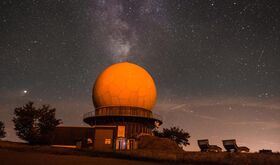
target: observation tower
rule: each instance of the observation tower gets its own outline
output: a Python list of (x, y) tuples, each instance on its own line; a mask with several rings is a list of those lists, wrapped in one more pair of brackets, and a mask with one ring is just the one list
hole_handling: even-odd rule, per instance
[(135, 64), (126, 62), (123, 62), (114, 64), (105, 69), (98, 77), (93, 85), (92, 98), (95, 110), (84, 114), (83, 121), (93, 127), (99, 127), (114, 126), (118, 127), (116, 139), (134, 139), (143, 134), (152, 135), (152, 129), (161, 125), (162, 121), (160, 117), (152, 112), (152, 110), (156, 102), (157, 93), (155, 83), (150, 74), (143, 68)]

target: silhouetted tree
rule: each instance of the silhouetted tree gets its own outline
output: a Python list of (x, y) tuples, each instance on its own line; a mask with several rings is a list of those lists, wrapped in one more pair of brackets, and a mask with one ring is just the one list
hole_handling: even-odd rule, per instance
[(161, 132), (156, 129), (155, 129), (152, 131), (154, 136), (161, 137), (163, 137), (163, 132)]
[(189, 133), (185, 132), (184, 130), (179, 128), (180, 127), (170, 127), (172, 128), (167, 129), (169, 128), (163, 128), (163, 130), (164, 131), (160, 132), (157, 130), (155, 130), (153, 131), (154, 135), (159, 137), (168, 138), (174, 141), (180, 146), (186, 146), (190, 144), (188, 140), (190, 137)]
[(34, 107), (34, 103), (32, 102), (28, 102), (28, 103), (23, 106), (24, 107), (19, 107), (15, 108), (14, 112), (15, 116), (13, 119), (15, 126), (16, 133), (18, 137), (30, 143), (31, 144), (49, 144), (51, 139), (52, 133), (57, 125), (61, 123), (61, 120), (55, 118), (55, 113), (56, 109), (52, 108), (48, 105), (42, 105), (42, 107), (38, 108), (38, 109)]
[(4, 123), (1, 121), (0, 122), (0, 139), (5, 137), (6, 136), (5, 127)]

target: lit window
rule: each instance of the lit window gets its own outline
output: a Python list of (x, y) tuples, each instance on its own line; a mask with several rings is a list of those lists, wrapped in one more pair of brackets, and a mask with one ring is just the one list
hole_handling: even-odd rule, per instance
[(111, 144), (111, 139), (105, 139), (105, 144)]

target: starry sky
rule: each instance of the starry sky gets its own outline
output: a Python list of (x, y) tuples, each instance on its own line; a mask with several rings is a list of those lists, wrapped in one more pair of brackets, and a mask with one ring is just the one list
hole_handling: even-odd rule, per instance
[(94, 110), (91, 98), (92, 85), (99, 73), (111, 64), (123, 61), (128, 61), (142, 66), (148, 70), (154, 78), (157, 86), (158, 96), (157, 103), (153, 111), (161, 115), (164, 123), (162, 127), (179, 126), (190, 133), (190, 139), (191, 145), (184, 149), (189, 150), (198, 150), (196, 139), (209, 139), (211, 144), (216, 144), (222, 147), (221, 140), (235, 138), (238, 145), (244, 145), (255, 151), (262, 149), (271, 149), (275, 151), (280, 151), (280, 14), (280, 1), (270, 0), (161, 0), (59, 0), (1, 0), (0, 8), (0, 120), (5, 122), (7, 133), (6, 140), (18, 141), (13, 129), (12, 117), (14, 108), (22, 105), (31, 99), (36, 105), (49, 104), (57, 109), (57, 117), (61, 118), (65, 125), (87, 125), (82, 122), (83, 113)]

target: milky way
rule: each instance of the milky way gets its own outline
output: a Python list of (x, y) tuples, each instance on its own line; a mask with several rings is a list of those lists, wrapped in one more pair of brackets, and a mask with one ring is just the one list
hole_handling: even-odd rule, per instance
[(208, 0), (167, 1), (151, 0), (107, 0), (85, 1), (75, 0), (67, 1), (61, 0), (55, 1), (35, 0), (31, 1), (1, 0), (0, 7), (0, 120), (5, 122), (8, 134), (6, 140), (18, 140), (13, 130), (12, 118), (14, 108), (32, 100), (38, 105), (45, 103), (57, 108), (57, 116), (63, 120), (64, 125), (86, 125), (82, 121), (82, 115), (87, 112), (93, 110), (91, 98), (92, 85), (99, 73), (108, 66), (119, 61), (127, 61), (135, 63), (147, 69), (154, 78), (157, 85), (158, 99), (154, 112), (160, 114), (163, 118), (163, 127), (179, 126), (191, 134), (190, 144), (185, 150), (198, 150), (196, 139), (208, 138), (211, 143), (222, 146), (221, 139), (236, 138), (238, 144), (248, 146), (253, 151), (265, 148), (280, 152), (280, 41), (280, 25), (279, 21), (280, 9), (280, 2), (269, 0), (262, 1), (232, 0), (224, 1)]

